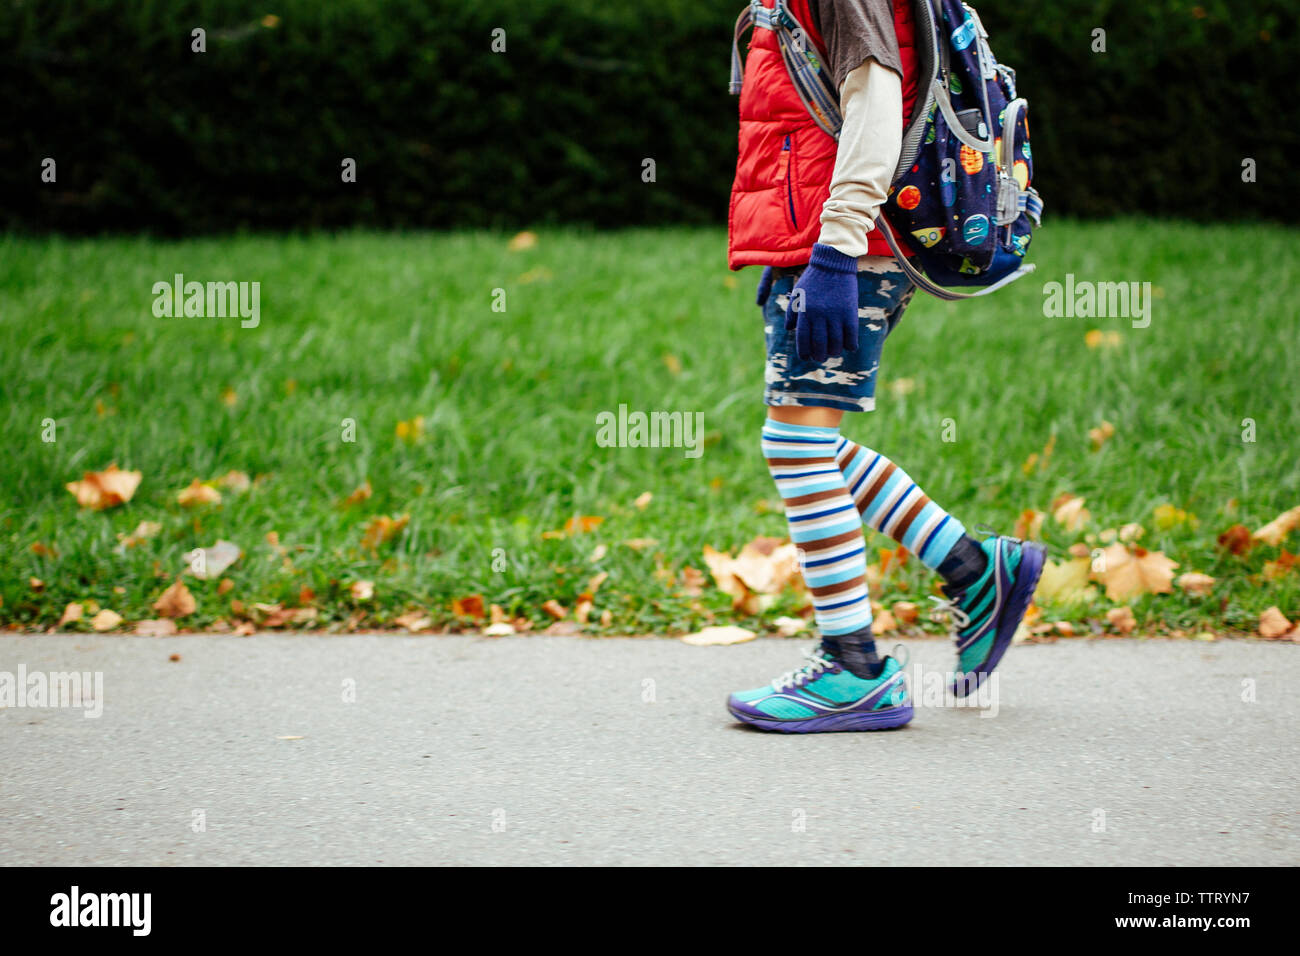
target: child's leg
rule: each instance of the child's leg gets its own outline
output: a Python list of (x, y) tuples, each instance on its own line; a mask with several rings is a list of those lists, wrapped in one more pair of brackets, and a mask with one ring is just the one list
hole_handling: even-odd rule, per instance
[(980, 542), (971, 537), (961, 523), (929, 499), (904, 471), (883, 455), (840, 438), (836, 458), (863, 522), (897, 541), (944, 578), (947, 600), (939, 605), (955, 617), (958, 666), (953, 689), (960, 697), (971, 693), (1000, 661), (1027, 609), (1043, 565), (1044, 553), (1041, 546), (997, 535)]
[(924, 565), (942, 576), (951, 591), (961, 590), (978, 580), (987, 568), (987, 556), (977, 541), (968, 534), (963, 524), (932, 501), (905, 472), (884, 455), (840, 437), (835, 457), (863, 523), (893, 539), (919, 558)]
[(791, 537), (802, 553), (803, 576), (812, 596), (816, 619), (825, 644), (847, 669), (861, 677), (875, 677), (881, 669), (871, 634), (871, 609), (866, 577), (865, 544), (860, 516), (836, 460), (841, 412), (823, 408), (771, 408), (762, 432), (763, 454), (784, 501)]

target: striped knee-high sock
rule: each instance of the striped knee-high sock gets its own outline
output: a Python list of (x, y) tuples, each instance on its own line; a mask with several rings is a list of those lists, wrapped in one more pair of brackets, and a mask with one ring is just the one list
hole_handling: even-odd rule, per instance
[(869, 627), (872, 618), (866, 577), (865, 544), (860, 517), (835, 458), (839, 429), (789, 424), (767, 419), (762, 431), (762, 450), (785, 505), (791, 538), (803, 553), (804, 580), (812, 594), (816, 621), (823, 636), (849, 635)]
[(881, 454), (840, 437), (837, 445), (836, 458), (847, 486), (864, 523), (893, 539), (919, 558), (926, 567), (938, 571), (958, 544), (973, 542), (962, 523), (930, 500), (903, 469)]

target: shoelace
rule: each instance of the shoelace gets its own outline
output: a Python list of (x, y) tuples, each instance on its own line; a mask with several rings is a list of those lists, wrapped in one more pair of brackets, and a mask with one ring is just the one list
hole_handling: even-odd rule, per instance
[(824, 656), (820, 646), (815, 646), (804, 653), (806, 663), (801, 667), (790, 671), (773, 680), (772, 685), (775, 691), (780, 691), (788, 687), (792, 688), (803, 684), (835, 665), (833, 661)]
[[(970, 616), (957, 604), (963, 595), (951, 598), (932, 595), (928, 597), (935, 605), (931, 611), (931, 620), (936, 621), (947, 615), (956, 631), (961, 631), (970, 625)], [(976, 532), (988, 537), (998, 535), (997, 531), (991, 527), (982, 523), (975, 526)]]
[(932, 595), (928, 597), (935, 605), (931, 612), (931, 620), (937, 620), (946, 615), (950, 620), (957, 630), (962, 630), (970, 624), (970, 617), (958, 604), (959, 598), (949, 598)]

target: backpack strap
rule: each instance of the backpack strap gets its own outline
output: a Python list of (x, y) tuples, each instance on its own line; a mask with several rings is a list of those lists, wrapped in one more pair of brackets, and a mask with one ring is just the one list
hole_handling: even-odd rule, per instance
[(1034, 264), (1025, 263), (998, 281), (973, 292), (958, 292), (939, 285), (931, 280), (922, 272), (910, 263), (902, 251), (890, 225), (882, 213), (876, 220), (876, 226), (888, 244), (901, 269), (917, 287), (937, 298), (949, 301), (979, 297), (1000, 289), (1035, 270)]
[(750, 0), (750, 4), (743, 10), (737, 20), (732, 45), (730, 92), (734, 94), (741, 92), (743, 72), (738, 45), (745, 32), (752, 27), (772, 30), (776, 34), (782, 58), (799, 98), (817, 126), (837, 141), (843, 124), (837, 91), (822, 65), (826, 57), (814, 48), (809, 33), (790, 10), (785, 0), (774, 0), (773, 8), (766, 7), (758, 0)]
[(731, 72), (729, 90), (732, 95), (741, 93), (743, 77), (743, 67), (739, 51), (739, 44), (744, 35), (751, 27), (753, 23), (753, 13), (752, 6), (746, 6), (737, 18), (734, 30), (731, 57)]

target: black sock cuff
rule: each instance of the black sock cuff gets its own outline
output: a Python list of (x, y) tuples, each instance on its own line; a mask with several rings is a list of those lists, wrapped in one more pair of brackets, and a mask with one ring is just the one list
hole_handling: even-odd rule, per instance
[(963, 534), (937, 569), (937, 573), (944, 579), (948, 592), (953, 593), (966, 589), (981, 578), (988, 566), (988, 558), (978, 541), (968, 534)]
[(883, 663), (878, 655), (870, 625), (854, 632), (832, 638), (838, 645), (839, 649), (836, 658), (844, 668), (860, 678), (871, 679), (878, 677), (883, 668)]

